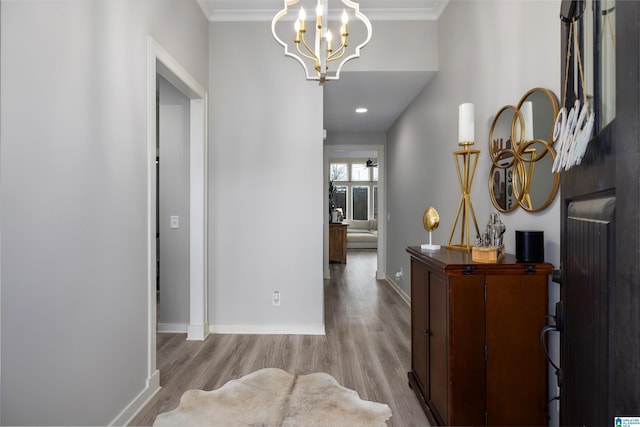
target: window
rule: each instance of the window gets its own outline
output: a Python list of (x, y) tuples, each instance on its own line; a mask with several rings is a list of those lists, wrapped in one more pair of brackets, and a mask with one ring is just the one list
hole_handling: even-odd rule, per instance
[(378, 219), (378, 186), (374, 186), (373, 189), (373, 217), (374, 219)]
[(330, 206), (336, 209), (340, 209), (345, 219), (363, 220), (378, 219), (378, 191), (377, 187), (378, 173), (378, 167), (367, 167), (365, 159), (335, 158), (330, 161), (329, 180), (334, 189), (330, 196)]
[(336, 209), (342, 209), (343, 217), (348, 218), (347, 200), (348, 186), (335, 186), (334, 189), (333, 202)]
[(347, 164), (335, 163), (330, 164), (330, 181), (348, 181)]
[(370, 171), (369, 173), (370, 168), (366, 167), (366, 164), (362, 163), (355, 163), (351, 165), (351, 181), (371, 181), (370, 175)]
[(369, 187), (365, 186), (353, 186), (352, 189), (353, 220), (369, 220), (368, 212), (369, 214)]

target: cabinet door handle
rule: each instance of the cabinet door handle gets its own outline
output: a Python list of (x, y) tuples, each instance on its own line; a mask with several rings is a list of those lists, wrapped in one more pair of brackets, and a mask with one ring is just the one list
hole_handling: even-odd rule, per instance
[(429, 331), (425, 329), (424, 329), (421, 331), (423, 336), (427, 337), (431, 336), (431, 335), (430, 331)]

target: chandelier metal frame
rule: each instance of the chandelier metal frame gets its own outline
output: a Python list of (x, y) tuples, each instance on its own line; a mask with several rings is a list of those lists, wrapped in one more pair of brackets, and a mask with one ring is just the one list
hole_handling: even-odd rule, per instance
[[(315, 24), (311, 26), (315, 31), (314, 43), (310, 46), (305, 37), (307, 33), (306, 14), (302, 6), (294, 26), (295, 37), (293, 40), (295, 47), (290, 48), (288, 44), (278, 37), (276, 27), (279, 21), (289, 13), (291, 7), (298, 4), (301, 0), (284, 0), (284, 8), (275, 15), (272, 21), (272, 34), (276, 41), (284, 47), (286, 56), (292, 57), (300, 63), (305, 70), (306, 80), (314, 80), (322, 84), (327, 81), (338, 80), (343, 65), (350, 60), (360, 56), (360, 50), (371, 40), (372, 28), (369, 19), (360, 11), (358, 3), (350, 0), (340, 0), (342, 4), (353, 11), (355, 17), (365, 25), (367, 32), (365, 40), (360, 44), (356, 46), (353, 53), (346, 56), (348, 43), (348, 15), (344, 8), (341, 17), (342, 25), (340, 29), (340, 45), (337, 49), (333, 50), (333, 35), (330, 31), (328, 23), (330, 17), (329, 0), (317, 0)], [(330, 70), (329, 63), (340, 60), (336, 70)]]

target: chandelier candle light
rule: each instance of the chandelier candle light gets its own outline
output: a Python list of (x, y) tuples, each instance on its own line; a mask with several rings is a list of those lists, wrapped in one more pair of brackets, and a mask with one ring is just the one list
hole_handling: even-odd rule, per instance
[[(476, 231), (476, 236), (480, 234), (474, 209), (470, 196), (470, 192), (474, 176), (478, 161), (480, 150), (470, 148), (474, 143), (475, 136), (474, 121), (474, 105), (470, 103), (464, 103), (459, 106), (459, 120), (458, 145), (464, 148), (453, 152), (456, 164), (457, 172), (462, 194), (458, 207), (456, 217), (451, 232), (449, 240), (448, 247), (454, 249), (462, 249), (470, 251), (472, 247), (470, 228), (470, 218), (473, 218)], [(462, 215), (460, 237), (459, 243), (452, 243), (456, 228), (461, 215)]]
[[(311, 45), (306, 40), (307, 30), (307, 13), (303, 6), (300, 7), (297, 17), (293, 26), (292, 39), (295, 45), (295, 49), (290, 49), (288, 44), (281, 40), (276, 31), (277, 24), (288, 12), (290, 7), (295, 5), (302, 0), (284, 0), (284, 8), (276, 14), (272, 21), (272, 33), (274, 37), (285, 49), (285, 56), (290, 56), (297, 60), (304, 68), (307, 80), (315, 80), (322, 84), (326, 81), (339, 79), (340, 70), (347, 61), (360, 56), (360, 49), (368, 43), (371, 37), (372, 31), (370, 22), (366, 16), (360, 12), (358, 3), (348, 0), (339, 0), (345, 6), (340, 15), (340, 25), (339, 29), (340, 41), (339, 46), (334, 50), (334, 35), (329, 28), (329, 19), (332, 12), (329, 7), (329, 0), (316, 0), (315, 9), (314, 41)], [(367, 34), (364, 42), (356, 46), (353, 53), (348, 56), (349, 18), (348, 10), (353, 10), (354, 16), (360, 20), (366, 28)], [(341, 60), (334, 71), (330, 70), (329, 63)], [(312, 63), (312, 67), (307, 66)]]

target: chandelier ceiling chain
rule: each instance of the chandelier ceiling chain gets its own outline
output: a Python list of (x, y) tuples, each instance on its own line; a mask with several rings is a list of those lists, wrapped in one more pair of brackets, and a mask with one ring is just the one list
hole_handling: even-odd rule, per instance
[[(284, 0), (284, 8), (274, 16), (272, 23), (272, 33), (274, 37), (285, 49), (285, 56), (290, 56), (297, 60), (304, 68), (307, 80), (315, 80), (322, 84), (326, 81), (339, 79), (340, 70), (345, 63), (360, 56), (360, 49), (369, 42), (372, 32), (371, 24), (367, 17), (360, 12), (358, 3), (348, 0), (340, 0), (344, 7), (340, 16), (340, 44), (337, 49), (333, 49), (334, 36), (329, 29), (329, 19), (330, 15), (329, 0), (317, 0), (316, 9), (314, 44), (310, 45), (306, 38), (307, 32), (307, 15), (304, 7), (300, 7), (296, 20), (293, 26), (292, 38), (296, 48), (289, 50), (289, 45), (280, 39), (276, 31), (276, 24), (289, 12), (289, 8), (297, 4), (301, 0)], [(347, 52), (349, 32), (349, 15), (347, 10), (352, 11), (354, 16), (363, 23), (367, 31), (366, 39), (360, 44), (356, 46), (352, 54), (345, 56)], [(330, 70), (329, 63), (342, 59), (335, 70)], [(310, 68), (307, 64), (314, 64)]]

